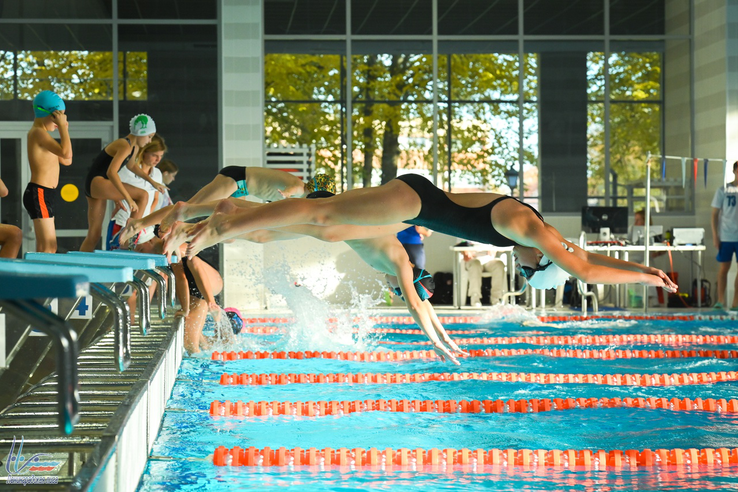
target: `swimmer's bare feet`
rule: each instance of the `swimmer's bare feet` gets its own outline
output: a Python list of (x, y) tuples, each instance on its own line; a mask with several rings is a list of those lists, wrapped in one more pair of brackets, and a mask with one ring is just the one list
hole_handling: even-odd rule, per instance
[(130, 218), (128, 222), (124, 228), (120, 231), (119, 236), (119, 240), (120, 244), (123, 244), (140, 232), (143, 228), (143, 219), (138, 219)]
[(187, 249), (187, 257), (192, 258), (205, 248), (212, 246), (221, 241), (221, 233), (223, 225), (230, 214), (239, 210), (239, 208), (228, 200), (221, 200), (215, 208), (213, 213), (210, 218), (197, 224), (195, 229), (192, 231), (194, 235)]
[(189, 219), (186, 214), (187, 209), (189, 204), (181, 201), (174, 204), (169, 212), (162, 220), (160, 224), (160, 231), (164, 234), (168, 232), (172, 225), (176, 222), (183, 222)]
[(179, 251), (179, 247), (187, 241), (194, 234), (195, 224), (190, 224), (182, 222), (175, 222), (171, 227), (171, 229), (164, 242), (163, 247), (163, 252), (169, 259), (172, 253)]

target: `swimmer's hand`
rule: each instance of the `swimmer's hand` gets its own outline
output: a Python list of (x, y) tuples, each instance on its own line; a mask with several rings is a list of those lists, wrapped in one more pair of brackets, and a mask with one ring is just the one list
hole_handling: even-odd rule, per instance
[(652, 267), (646, 267), (643, 272), (648, 274), (645, 281), (641, 282), (642, 285), (661, 287), (668, 292), (673, 293), (678, 291), (678, 285), (673, 282), (663, 271)]
[(51, 113), (52, 121), (59, 127), (68, 127), (67, 115), (61, 111), (57, 110)]
[(142, 230), (141, 224), (142, 220), (130, 218), (127, 223), (125, 227), (119, 232), (120, 236), (120, 241), (124, 242), (133, 237), (137, 234)]
[(442, 341), (438, 341), (436, 342), (432, 342), (433, 348), (434, 351), (441, 361), (446, 362), (447, 359), (456, 365), (460, 365), (456, 357)]
[(462, 349), (444, 332), (443, 340), (449, 348), (456, 356), (468, 357), (471, 355)]
[(131, 199), (125, 201), (129, 204), (130, 208), (132, 214), (138, 211), (138, 206), (135, 201), (134, 201)]
[(163, 184), (153, 181), (153, 185), (156, 189), (157, 191), (161, 193), (165, 193), (169, 188)]
[(219, 322), (221, 317), (221, 311), (220, 306), (214, 301), (216, 300), (213, 300), (208, 303), (208, 307), (209, 313), (212, 317), (215, 322)]

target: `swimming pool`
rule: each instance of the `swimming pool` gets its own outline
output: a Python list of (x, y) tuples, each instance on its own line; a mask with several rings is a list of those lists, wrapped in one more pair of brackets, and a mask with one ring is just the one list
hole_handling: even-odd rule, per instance
[(738, 332), (734, 318), (702, 316), (650, 317), (537, 318), (523, 311), (491, 312), (483, 318), (453, 317), (442, 318), (456, 341), (468, 341), (472, 356), (464, 359), (460, 367), (430, 359), (424, 337), (406, 317), (383, 317), (371, 322), (329, 324), (321, 347), (289, 335), (295, 326), (290, 319), (253, 319), (248, 323), (237, 351), (215, 352), (211, 358), (186, 358), (183, 363), (139, 490), (240, 489), (350, 490), (411, 488), (421, 490), (681, 490), (738, 489), (738, 354)]

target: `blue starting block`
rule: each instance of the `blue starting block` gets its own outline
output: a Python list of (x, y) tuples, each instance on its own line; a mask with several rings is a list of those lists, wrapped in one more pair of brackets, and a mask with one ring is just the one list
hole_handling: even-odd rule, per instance
[[(67, 254), (35, 253), (25, 253), (24, 258), (31, 261), (42, 261), (57, 264), (89, 266), (126, 267), (136, 270), (151, 270), (155, 268), (153, 259), (130, 257), (110, 257), (93, 253)], [(145, 336), (150, 328), (150, 303), (147, 286), (143, 281), (133, 275), (131, 281), (127, 282), (138, 292), (137, 298), (141, 333)]]
[[(114, 250), (110, 251), (104, 250), (95, 250), (95, 254), (117, 255), (139, 257), (152, 259), (157, 262), (156, 266), (166, 266), (170, 263), (167, 260), (165, 255), (161, 254), (142, 253), (126, 250)], [(171, 263), (177, 263), (179, 260), (177, 255), (171, 255)], [(69, 252), (73, 254), (77, 254), (80, 252)]]
[(131, 362), (130, 326), (130, 315), (128, 305), (124, 302), (111, 290), (103, 284), (108, 283), (133, 282), (133, 270), (129, 267), (96, 266), (72, 264), (59, 264), (55, 262), (28, 260), (0, 259), (0, 274), (11, 273), (69, 275), (82, 275), (88, 278), (90, 284), (90, 293), (113, 310), (115, 319), (114, 341), (118, 370), (123, 372)]
[[(17, 271), (10, 272), (3, 270), (0, 288), (0, 306), (7, 312), (21, 319), (50, 337), (57, 351), (57, 366), (59, 399), (58, 406), (59, 428), (66, 435), (70, 435), (79, 419), (79, 399), (77, 361), (79, 350), (76, 333), (70, 324), (33, 299), (51, 297), (72, 298), (87, 295), (89, 288), (88, 278), (83, 275), (68, 275), (33, 273), (23, 273), (22, 265), (15, 264), (11, 267)], [(0, 266), (7, 270), (10, 266), (3, 261)]]
[[(94, 254), (112, 258), (141, 258), (153, 260), (157, 269), (143, 270), (149, 277), (156, 281), (159, 285), (161, 293), (167, 292), (167, 296), (159, 296), (159, 310), (161, 319), (166, 318), (166, 299), (169, 299), (169, 305), (174, 307), (175, 303), (175, 279), (165, 255), (158, 254), (142, 253), (126, 250), (115, 250), (111, 251), (101, 250), (95, 250)], [(165, 290), (165, 283), (155, 272), (165, 275), (169, 279), (168, 290)], [(171, 262), (175, 263), (179, 261), (176, 255), (172, 255)], [(90, 253), (75, 252), (71, 252), (67, 254), (79, 255)]]

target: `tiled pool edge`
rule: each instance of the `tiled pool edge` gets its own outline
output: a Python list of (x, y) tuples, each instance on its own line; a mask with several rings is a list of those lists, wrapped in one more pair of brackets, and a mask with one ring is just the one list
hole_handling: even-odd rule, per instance
[(74, 477), (70, 490), (89, 491), (87, 490), (128, 492), (136, 490), (145, 469), (149, 454), (160, 429), (167, 400), (171, 394), (183, 357), (184, 318), (180, 316), (175, 318), (171, 329), (154, 356), (126, 398), (117, 409), (94, 452)]

